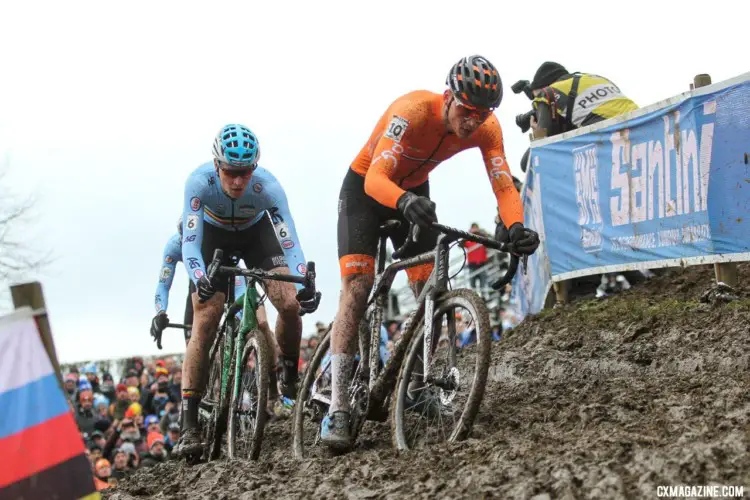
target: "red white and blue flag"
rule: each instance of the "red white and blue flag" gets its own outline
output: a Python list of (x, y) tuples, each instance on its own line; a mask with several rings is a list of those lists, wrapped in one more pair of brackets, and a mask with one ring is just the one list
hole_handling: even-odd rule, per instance
[(0, 499), (98, 499), (89, 462), (86, 456), (82, 438), (41, 340), (30, 309), (25, 309), (0, 319), (0, 456), (3, 464), (0, 468)]

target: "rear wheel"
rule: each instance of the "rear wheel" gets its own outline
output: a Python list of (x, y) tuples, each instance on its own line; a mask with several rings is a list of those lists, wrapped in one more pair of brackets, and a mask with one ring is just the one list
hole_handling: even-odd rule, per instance
[[(441, 296), (433, 314), (433, 354), (430, 361), (429, 376), (425, 382), (423, 375), (424, 371), (423, 339), (425, 332), (424, 327), (415, 335), (409, 346), (405, 362), (398, 377), (391, 407), (392, 436), (394, 446), (400, 450), (422, 447), (446, 441), (453, 442), (464, 439), (468, 436), (483, 398), (489, 368), (491, 343), (489, 313), (483, 300), (474, 292), (463, 289), (447, 292)], [(457, 335), (475, 330), (475, 343), (462, 348), (456, 346)]]
[(317, 446), (320, 438), (320, 422), (328, 411), (331, 399), (331, 378), (329, 350), (331, 341), (331, 328), (329, 327), (312, 356), (303, 375), (294, 409), (292, 421), (292, 444), (293, 454), (296, 459), (301, 460), (309, 454), (322, 453), (322, 447)]
[(267, 415), (266, 409), (268, 400), (269, 376), (271, 369), (271, 359), (268, 345), (262, 332), (254, 330), (247, 334), (247, 342), (244, 349), (239, 366), (240, 374), (240, 383), (238, 389), (232, 392), (232, 399), (229, 406), (228, 425), (228, 454), (230, 458), (247, 458), (256, 461), (260, 452)]

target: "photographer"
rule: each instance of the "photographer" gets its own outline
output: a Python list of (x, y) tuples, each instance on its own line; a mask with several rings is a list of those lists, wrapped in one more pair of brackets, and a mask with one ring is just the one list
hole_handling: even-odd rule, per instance
[[(537, 71), (532, 82), (522, 80), (511, 86), (515, 94), (523, 92), (532, 102), (533, 109), (527, 113), (516, 117), (516, 123), (524, 133), (530, 128), (545, 131), (548, 137), (589, 125), (630, 112), (638, 108), (634, 102), (623, 95), (619, 88), (611, 81), (598, 75), (576, 72), (571, 74), (561, 65), (554, 62), (544, 62)], [(521, 161), (521, 168), (525, 173), (528, 161), (529, 152), (528, 148)]]
[[(537, 71), (532, 82), (522, 80), (515, 83), (512, 87), (513, 92), (517, 94), (523, 92), (532, 102), (533, 109), (525, 114), (516, 116), (516, 123), (524, 133), (531, 128), (537, 131), (544, 131), (544, 136), (548, 137), (597, 123), (635, 110), (639, 107), (621, 92), (618, 86), (609, 80), (597, 75), (577, 72), (571, 73), (558, 62), (543, 62)], [(629, 283), (623, 275), (604, 274), (601, 279), (602, 283), (596, 291), (596, 298), (605, 297), (611, 292), (629, 288)], [(528, 164), (530, 149), (526, 149), (521, 161), (521, 168), (525, 172)]]

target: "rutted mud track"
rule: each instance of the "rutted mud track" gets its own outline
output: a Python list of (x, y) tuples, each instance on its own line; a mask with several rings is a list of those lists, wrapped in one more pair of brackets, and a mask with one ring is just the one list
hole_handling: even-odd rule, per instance
[[(106, 496), (118, 499), (143, 498), (369, 498), (400, 497), (599, 498), (655, 498), (657, 485), (694, 485), (717, 484), (745, 486), (745, 495), (750, 492), (750, 287), (739, 290), (740, 298), (728, 304), (701, 304), (700, 295), (712, 284), (713, 268), (705, 267), (672, 271), (607, 301), (583, 301), (533, 317), (493, 346), (493, 360), (487, 392), (470, 441), (402, 454), (392, 451), (388, 427), (367, 424), (363, 448), (342, 457), (296, 462), (289, 456), (289, 422), (269, 426), (259, 463), (221, 461), (189, 468), (174, 462), (140, 471)], [(750, 279), (750, 266), (740, 266), (740, 281)]]

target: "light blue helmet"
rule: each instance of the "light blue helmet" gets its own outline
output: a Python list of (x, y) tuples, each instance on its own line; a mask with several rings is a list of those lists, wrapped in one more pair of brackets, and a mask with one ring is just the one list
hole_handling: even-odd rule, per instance
[(229, 165), (238, 169), (250, 169), (256, 166), (260, 157), (260, 153), (259, 142), (255, 134), (246, 127), (238, 124), (230, 124), (223, 127), (216, 136), (213, 145), (213, 154), (214, 158)]

